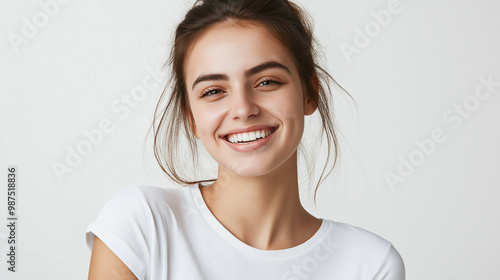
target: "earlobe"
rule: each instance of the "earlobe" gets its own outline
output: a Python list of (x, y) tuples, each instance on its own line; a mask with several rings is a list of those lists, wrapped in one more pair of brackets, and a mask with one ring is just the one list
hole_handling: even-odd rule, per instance
[(313, 114), (316, 110), (318, 106), (317, 103), (319, 99), (319, 80), (316, 74), (312, 78), (312, 86), (314, 91), (313, 94), (315, 100), (312, 100), (309, 95), (305, 95), (304, 106), (304, 111), (305, 115), (309, 115)]
[(304, 109), (304, 113), (305, 115), (309, 115), (313, 114), (316, 110), (318, 106), (317, 105), (313, 100), (308, 97), (306, 97), (305, 107)]

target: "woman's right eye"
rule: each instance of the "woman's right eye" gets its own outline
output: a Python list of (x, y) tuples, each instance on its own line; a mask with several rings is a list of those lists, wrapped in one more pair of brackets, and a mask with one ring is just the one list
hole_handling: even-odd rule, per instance
[(208, 89), (202, 92), (201, 98), (205, 97), (206, 96), (213, 96), (223, 91), (219, 89), (215, 89), (211, 88), (213, 89)]

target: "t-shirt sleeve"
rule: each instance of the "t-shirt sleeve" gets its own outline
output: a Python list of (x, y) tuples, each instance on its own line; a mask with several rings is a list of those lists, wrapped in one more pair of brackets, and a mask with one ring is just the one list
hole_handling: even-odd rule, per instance
[(392, 244), (391, 244), (387, 253), (384, 259), (379, 271), (375, 274), (374, 280), (405, 280), (405, 268), (403, 260), (399, 253)]
[(88, 227), (86, 233), (86, 242), (88, 247), (92, 250), (95, 235), (100, 238), (109, 249), (114, 252), (135, 275), (140, 280), (146, 278), (147, 266), (150, 260), (149, 247), (151, 237), (150, 230), (152, 221), (151, 212), (149, 208), (144, 194), (139, 187), (127, 187), (116, 193), (105, 205), (97, 217)]

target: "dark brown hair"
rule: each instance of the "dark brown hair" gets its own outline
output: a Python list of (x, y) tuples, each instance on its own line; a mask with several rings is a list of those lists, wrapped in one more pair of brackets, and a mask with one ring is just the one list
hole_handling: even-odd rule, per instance
[[(317, 62), (317, 52), (311, 19), (298, 5), (286, 0), (197, 0), (175, 31), (174, 45), (169, 58), (165, 65), (171, 67), (171, 75), (170, 80), (161, 95), (155, 110), (155, 116), (153, 121), (154, 137), (154, 154), (162, 170), (175, 182), (181, 184), (191, 184), (214, 181), (217, 179), (193, 180), (185, 179), (187, 174), (182, 174), (178, 167), (180, 160), (188, 158), (194, 160), (192, 166), (196, 168), (198, 159), (196, 139), (191, 130), (188, 119), (192, 117), (187, 96), (183, 65), (188, 47), (205, 31), (213, 25), (231, 20), (235, 22), (242, 21), (249, 21), (261, 24), (283, 44), (292, 54), (305, 93), (315, 101), (322, 121), (321, 139), (326, 134), (328, 146), (328, 153), (326, 162), (316, 187), (313, 200), (316, 200), (317, 187), (322, 183), (335, 167), (339, 155), (338, 141), (331, 108), (331, 96), (330, 81), (332, 81), (350, 96)], [(178, 149), (179, 139), (183, 135), (188, 139), (190, 156)], [(324, 176), (330, 157), (332, 142), (335, 150), (334, 163), (328, 173)], [(169, 90), (171, 94), (166, 105), (160, 105)], [(158, 116), (161, 116), (156, 130), (155, 126)]]

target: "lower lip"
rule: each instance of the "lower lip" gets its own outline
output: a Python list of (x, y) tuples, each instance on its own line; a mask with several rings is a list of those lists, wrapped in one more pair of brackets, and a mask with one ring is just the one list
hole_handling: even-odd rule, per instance
[(245, 153), (254, 151), (260, 148), (268, 143), (273, 137), (276, 133), (278, 129), (276, 129), (273, 133), (268, 136), (269, 137), (259, 139), (253, 142), (248, 143), (246, 144), (242, 144), (232, 143), (225, 139), (223, 139), (225, 143), (227, 143), (234, 151), (241, 152)]

